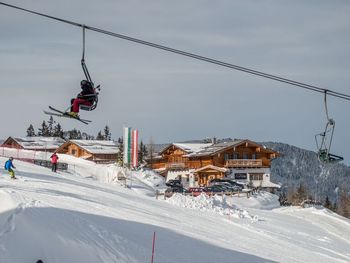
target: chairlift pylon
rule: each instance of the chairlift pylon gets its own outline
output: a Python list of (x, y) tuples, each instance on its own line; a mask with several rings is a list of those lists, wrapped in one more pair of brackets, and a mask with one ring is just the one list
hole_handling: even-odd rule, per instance
[(319, 160), (323, 163), (334, 163), (339, 162), (343, 160), (343, 157), (336, 155), (330, 153), (333, 137), (335, 126), (335, 121), (331, 118), (330, 118), (328, 113), (327, 98), (327, 90), (325, 90), (324, 95), (324, 102), (327, 121), (324, 131), (324, 132), (315, 135), (315, 139), (318, 152), (318, 156)]

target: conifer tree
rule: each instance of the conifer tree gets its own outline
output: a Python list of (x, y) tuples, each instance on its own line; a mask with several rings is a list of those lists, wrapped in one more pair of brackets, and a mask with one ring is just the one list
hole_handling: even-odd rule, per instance
[(331, 210), (332, 209), (332, 205), (329, 199), (328, 195), (327, 195), (325, 200), (324, 207)]
[(63, 131), (61, 126), (60, 123), (57, 123), (53, 129), (53, 131), (52, 136), (54, 137), (58, 137), (63, 138)]
[(141, 140), (139, 148), (138, 162), (141, 164), (143, 164), (144, 163), (146, 158), (148, 154), (147, 148), (145, 144), (144, 144), (142, 140)]
[(102, 134), (102, 133), (103, 132), (99, 131), (96, 137), (96, 140), (104, 140), (105, 138)]
[(123, 155), (124, 149), (123, 138), (119, 137), (117, 141), (118, 152), (117, 155), (117, 162), (121, 167), (123, 164)]
[(54, 132), (54, 124), (55, 122), (52, 116), (50, 116), (50, 118), (48, 122), (48, 130), (49, 136), (53, 136)]
[(106, 125), (104, 129), (104, 140), (111, 140), (111, 135), (110, 128)]
[(350, 218), (350, 198), (346, 189), (344, 188), (341, 189), (341, 190), (338, 207), (337, 208), (337, 213), (345, 217)]
[(27, 137), (32, 137), (36, 136), (34, 128), (32, 124), (31, 123), (27, 130)]
[(68, 132), (69, 134), (69, 139), (82, 139), (81, 132), (75, 129), (72, 130)]
[(50, 135), (48, 127), (45, 121), (44, 120), (42, 124), (40, 129), (39, 127), (38, 136), (49, 137), (50, 137)]

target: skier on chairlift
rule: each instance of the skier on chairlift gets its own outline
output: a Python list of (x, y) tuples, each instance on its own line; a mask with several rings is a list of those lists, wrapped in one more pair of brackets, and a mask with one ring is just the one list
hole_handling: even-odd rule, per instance
[(76, 98), (71, 99), (71, 108), (69, 113), (67, 114), (75, 118), (79, 117), (79, 110), (81, 106), (79, 105), (84, 105), (88, 107), (92, 106), (97, 97), (97, 94), (94, 87), (92, 82), (86, 80), (82, 80), (80, 84), (81, 86), (82, 91), (78, 94)]

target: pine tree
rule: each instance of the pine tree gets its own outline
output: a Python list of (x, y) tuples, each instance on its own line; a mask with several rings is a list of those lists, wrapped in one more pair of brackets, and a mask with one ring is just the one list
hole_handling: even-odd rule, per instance
[(97, 135), (96, 140), (104, 140), (105, 138), (102, 134), (102, 133), (100, 130)]
[(117, 155), (117, 162), (121, 167), (123, 164), (123, 157), (124, 147), (123, 140), (120, 136), (117, 141), (118, 152)]
[(350, 198), (346, 189), (342, 188), (341, 191), (339, 200), (339, 204), (336, 211), (337, 211), (337, 213), (345, 217), (350, 218)]
[(146, 158), (147, 158), (148, 153), (146, 145), (144, 145), (142, 140), (141, 140), (139, 148), (138, 162), (141, 164), (143, 164), (144, 163)]
[(32, 137), (36, 136), (34, 128), (32, 124), (31, 123), (27, 130), (27, 137)]
[(151, 166), (152, 164), (155, 156), (155, 152), (154, 145), (155, 144), (153, 139), (152, 137), (150, 138), (149, 149), (148, 147), (149, 153), (148, 151), (149, 156), (148, 156), (149, 158), (149, 162)]
[(75, 129), (74, 129), (70, 131), (68, 131), (69, 137), (69, 139), (82, 139), (82, 136), (80, 131)]
[(50, 137), (50, 133), (49, 132), (48, 127), (45, 121), (44, 120), (41, 126), (41, 127), (38, 132), (38, 136), (49, 137)]
[(84, 132), (82, 134), (82, 139), (85, 140), (94, 140), (94, 136), (88, 134)]
[(332, 209), (332, 205), (329, 199), (328, 195), (327, 194), (326, 199), (324, 203), (324, 207), (331, 210)]
[(55, 127), (54, 126), (52, 135), (53, 137), (57, 137), (64, 138), (63, 133), (64, 133), (60, 124), (61, 123), (57, 123)]
[(48, 130), (49, 136), (55, 136), (53, 135), (54, 133), (54, 124), (55, 122), (52, 116), (50, 116), (50, 118), (48, 122)]
[(104, 129), (104, 140), (111, 140), (111, 135), (110, 128), (106, 125)]
[(297, 190), (292, 196), (292, 201), (293, 205), (300, 205), (303, 201), (307, 199), (307, 191), (303, 184), (301, 182)]

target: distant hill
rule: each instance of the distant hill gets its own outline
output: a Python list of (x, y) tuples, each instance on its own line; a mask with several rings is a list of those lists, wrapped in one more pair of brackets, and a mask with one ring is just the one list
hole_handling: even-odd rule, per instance
[(333, 203), (338, 197), (338, 192), (341, 187), (346, 187), (349, 192), (350, 178), (350, 168), (342, 163), (332, 164), (323, 164), (319, 161), (315, 152), (303, 149), (287, 144), (275, 142), (263, 142), (262, 144), (281, 153), (283, 155), (273, 160), (271, 167), (272, 180), (273, 182), (282, 184), (282, 189), (286, 190), (296, 188), (301, 182), (308, 190), (310, 195), (314, 198), (324, 201), (327, 195)]

